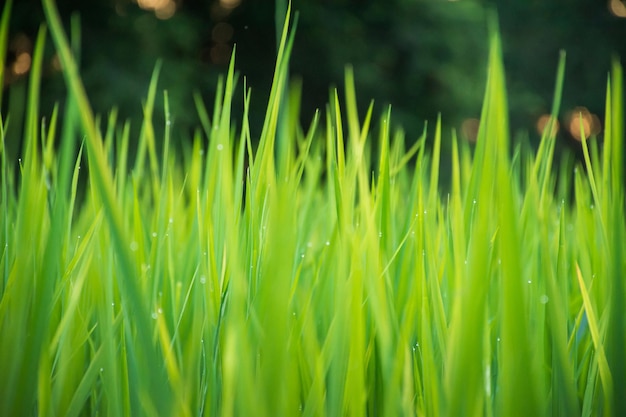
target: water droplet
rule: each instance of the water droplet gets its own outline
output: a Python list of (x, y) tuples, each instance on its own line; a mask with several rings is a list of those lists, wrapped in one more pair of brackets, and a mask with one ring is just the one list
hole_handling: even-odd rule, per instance
[(152, 237), (155, 238), (157, 237), (157, 232), (152, 232)]
[(100, 371), (101, 373), (105, 370), (101, 367), (99, 371)]
[(158, 314), (162, 314), (163, 312), (162, 308), (160, 306), (157, 311)]
[(308, 249), (309, 248), (312, 248), (313, 247), (313, 243), (309, 241), (307, 244)]
[(166, 125), (169, 126), (171, 125), (171, 121), (170, 120), (166, 120)]
[(379, 238), (382, 238), (383, 235), (382, 232), (379, 232), (378, 234)]
[(114, 307), (115, 305), (114, 301), (113, 303), (112, 301), (111, 306)]
[(154, 311), (151, 315), (152, 319), (156, 320), (157, 318), (157, 313), (155, 312)]
[(497, 337), (496, 341), (497, 339), (497, 342), (499, 342), (501, 341), (500, 337)]
[(541, 304), (547, 304), (549, 300), (549, 297), (547, 295), (543, 294), (544, 295), (541, 295), (539, 300)]
[(498, 262), (498, 264), (501, 264), (501, 260), (499, 257)]
[(131, 252), (132, 250), (133, 252), (138, 250), (138, 243), (136, 241), (132, 241), (130, 245)]
[(203, 155), (204, 153), (204, 149), (200, 149), (199, 152), (200, 155)]
[(427, 214), (427, 210), (424, 210), (423, 214), (426, 215)]
[(591, 204), (590, 207), (591, 210), (595, 209), (594, 208), (594, 204)]
[(78, 234), (77, 239), (80, 240), (81, 238), (80, 234), (79, 236)]
[(477, 200), (475, 199), (473, 199), (473, 203), (474, 205), (477, 204)]
[(466, 265), (468, 264), (468, 260), (466, 258), (464, 261), (465, 266)]
[(169, 223), (171, 224), (175, 221), (174, 220), (171, 216), (169, 219)]
[(301, 258), (304, 258), (305, 256), (305, 255), (303, 252), (301, 255)]
[(217, 146), (217, 150), (219, 151), (223, 150), (223, 146), (222, 144), (218, 144)]
[(326, 241), (325, 244), (326, 246), (330, 246), (330, 242), (328, 241)]
[(205, 284), (206, 282), (206, 277), (203, 275), (202, 275), (199, 280), (200, 280), (200, 282), (201, 284)]
[(527, 283), (530, 284), (533, 282), (530, 280), (528, 280)]

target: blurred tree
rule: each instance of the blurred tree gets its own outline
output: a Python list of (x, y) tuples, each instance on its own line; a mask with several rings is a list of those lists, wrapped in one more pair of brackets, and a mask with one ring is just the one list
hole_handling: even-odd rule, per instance
[[(394, 104), (393, 119), (408, 128), (410, 140), (418, 136), (425, 119), (433, 120), (440, 111), (448, 125), (459, 127), (466, 118), (478, 117), (484, 87), (487, 50), (486, 8), (497, 7), (503, 39), (513, 126), (533, 131), (537, 119), (550, 108), (559, 49), (566, 49), (568, 57), (563, 113), (579, 105), (602, 117), (606, 76), (612, 54), (626, 55), (626, 8), (620, 0), (612, 0), (608, 3), (588, 0), (516, 1), (457, 0), (293, 0), (293, 9), (299, 12), (299, 24), (292, 62), (292, 75), (304, 79), (303, 121), (308, 121), (316, 108), (326, 105), (330, 84), (342, 85), (344, 66), (351, 63), (354, 67), (361, 110), (374, 97), (379, 114), (386, 103)], [(237, 67), (252, 88), (252, 132), (262, 123), (276, 48), (274, 1), (247, 0), (58, 0), (59, 9), (68, 22), (72, 12), (80, 13), (82, 24), (82, 70), (85, 84), (95, 110), (102, 113), (117, 105), (122, 117), (139, 118), (152, 69), (159, 58), (164, 63), (159, 88), (169, 90), (177, 133), (185, 136), (197, 122), (191, 91), (200, 91), (211, 107), (217, 75), (225, 71), (233, 46), (237, 44)], [(33, 39), (39, 24), (45, 20), (38, 0), (15, 1), (11, 30), (13, 53), (6, 64), (10, 70), (17, 63), (19, 39)], [(44, 112), (64, 96), (63, 80), (56, 69), (51, 41), (49, 47), (42, 105)], [(13, 73), (9, 87), (15, 89), (25, 74)]]

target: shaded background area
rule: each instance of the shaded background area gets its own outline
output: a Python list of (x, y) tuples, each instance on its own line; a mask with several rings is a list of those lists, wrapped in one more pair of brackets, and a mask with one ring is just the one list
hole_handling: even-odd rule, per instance
[[(317, 108), (324, 108), (331, 85), (341, 87), (345, 65), (353, 64), (361, 112), (373, 98), (378, 116), (388, 103), (393, 105), (392, 120), (406, 128), (409, 141), (420, 135), (424, 120), (433, 121), (441, 111), (446, 125), (457, 128), (463, 137), (472, 140), (479, 113), (486, 76), (487, 44), (486, 11), (497, 8), (503, 40), (513, 130), (527, 132), (531, 141), (536, 141), (542, 118), (550, 109), (560, 48), (568, 53), (560, 132), (574, 147), (576, 132), (569, 129), (569, 114), (583, 112), (590, 131), (601, 134), (606, 83), (612, 57), (626, 55), (626, 4), (621, 0), (484, 1), (473, 0), (293, 0), (293, 9), (300, 13), (292, 62), (292, 75), (303, 80), (302, 120), (306, 126)], [(95, 111), (105, 114), (116, 105), (122, 119), (140, 120), (149, 79), (157, 59), (164, 61), (159, 89), (168, 89), (177, 136), (184, 141), (198, 124), (192, 94), (197, 90), (211, 108), (218, 75), (225, 73), (233, 45), (237, 45), (237, 69), (253, 90), (251, 118), (253, 134), (260, 130), (272, 75), (276, 48), (274, 0), (56, 0), (68, 28), (71, 13), (80, 13), (82, 40), (81, 66), (84, 82)], [(2, 113), (11, 112), (14, 129), (19, 125), (19, 111), (23, 105), (33, 43), (40, 24), (45, 20), (39, 0), (15, 0), (12, 12), (9, 51), (5, 74)], [(65, 91), (58, 60), (48, 38), (42, 94), (42, 115), (49, 115), (54, 102), (63, 103)], [(156, 114), (163, 108), (159, 99)]]

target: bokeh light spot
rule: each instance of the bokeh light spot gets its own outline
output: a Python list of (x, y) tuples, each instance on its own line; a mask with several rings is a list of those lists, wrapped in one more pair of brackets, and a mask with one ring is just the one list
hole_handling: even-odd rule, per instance
[(13, 65), (13, 72), (17, 75), (22, 75), (26, 73), (30, 69), (31, 65), (31, 60), (32, 62), (31, 55), (27, 52), (23, 52), (18, 55), (16, 60)]
[(222, 43), (218, 43), (211, 48), (210, 55), (212, 63), (219, 65), (225, 65), (229, 62), (232, 49), (229, 45)]
[(468, 118), (463, 121), (461, 125), (461, 132), (465, 139), (470, 142), (475, 143), (477, 139), (479, 129), (480, 121), (475, 118)]
[(232, 9), (238, 6), (241, 2), (241, 0), (220, 0), (220, 6), (226, 9)]
[(221, 22), (216, 24), (212, 31), (212, 38), (214, 42), (219, 43), (226, 43), (230, 41), (234, 34), (233, 26), (225, 22)]
[(560, 128), (559, 120), (553, 119), (550, 114), (542, 114), (538, 119), (536, 123), (536, 129), (539, 135), (543, 135), (545, 130), (547, 129), (550, 123), (551, 119), (552, 119), (552, 128), (549, 136), (552, 137), (556, 136)]
[(608, 8), (609, 10), (614, 16), (622, 18), (626, 18), (626, 4), (621, 0), (609, 0), (608, 4)]
[(573, 138), (581, 142), (583, 136), (588, 139), (590, 136), (597, 135), (601, 130), (601, 123), (597, 115), (593, 114), (585, 107), (577, 107), (568, 113), (568, 129)]
[(145, 10), (154, 11), (156, 17), (163, 20), (171, 18), (175, 14), (176, 10), (176, 3), (172, 0), (136, 0), (139, 7)]

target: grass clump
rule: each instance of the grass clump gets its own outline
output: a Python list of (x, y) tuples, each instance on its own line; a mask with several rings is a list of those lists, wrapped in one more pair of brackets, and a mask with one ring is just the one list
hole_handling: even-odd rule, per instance
[[(378, 132), (372, 132), (372, 106), (362, 118), (357, 111), (352, 70), (346, 70), (344, 99), (335, 91), (327, 107), (305, 131), (298, 123), (299, 89), (287, 85), (287, 68), (293, 37), (285, 24), (264, 125), (256, 150), (246, 119), (251, 91), (244, 86), (244, 115), (242, 129), (234, 131), (230, 111), (237, 78), (232, 60), (210, 116), (200, 98), (196, 100), (202, 126), (181, 156), (170, 148), (171, 127), (167, 93), (163, 92), (166, 126), (152, 125), (152, 109), (157, 96), (157, 68), (146, 99), (136, 158), (129, 158), (129, 124), (119, 124), (113, 111), (105, 121), (92, 115), (71, 50), (50, 0), (44, 0), (48, 21), (68, 85), (66, 108), (40, 120), (38, 98), (45, 30), (36, 39), (22, 157), (17, 162), (5, 152), (10, 116), (2, 120), (0, 232), (0, 415), (205, 416), (379, 415), (470, 416), (608, 416), (625, 414), (624, 264), (623, 117), (621, 68), (615, 64), (608, 85), (604, 142), (583, 139), (585, 165), (552, 167), (555, 139), (549, 125), (536, 154), (521, 146), (509, 150), (505, 80), (498, 36), (492, 31), (488, 82), (475, 152), (452, 134), (451, 192), (440, 194), (441, 121), (436, 121), (432, 151), (425, 152), (426, 132), (408, 149), (402, 131), (390, 132), (390, 111), (381, 116)], [(552, 121), (557, 119), (565, 59), (560, 62)], [(6, 40), (10, 2), (4, 8), (0, 38)], [(88, 181), (83, 201), (79, 201), (78, 182)], [(371, 142), (379, 149), (374, 161)]]

